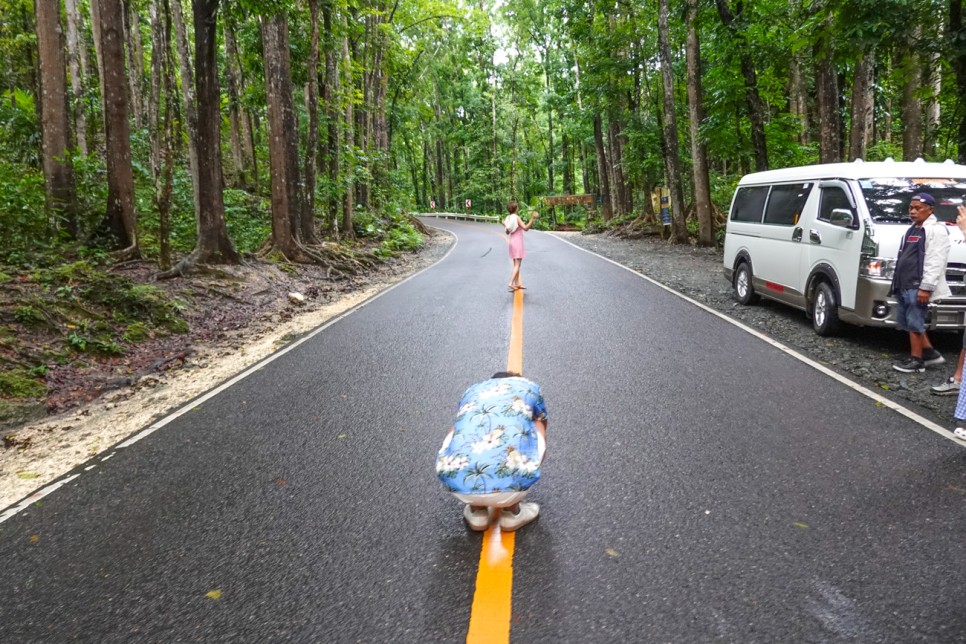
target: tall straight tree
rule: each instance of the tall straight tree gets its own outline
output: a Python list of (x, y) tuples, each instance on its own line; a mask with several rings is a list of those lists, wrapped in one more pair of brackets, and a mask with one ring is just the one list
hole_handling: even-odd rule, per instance
[(687, 231), (683, 199), (674, 94), (674, 82), (669, 40), (668, 0), (658, 0), (658, 35), (663, 84), (664, 132), (665, 164), (671, 203), (673, 240), (677, 243), (687, 243)]
[(98, 0), (99, 31), (101, 44), (103, 98), (105, 130), (105, 157), (107, 169), (108, 195), (104, 226), (114, 245), (127, 257), (139, 257), (135, 208), (133, 174), (131, 156), (128, 106), (124, 56), (122, 0)]
[(227, 232), (223, 195), (223, 181), (220, 144), (221, 134), (220, 95), (217, 68), (217, 24), (218, 0), (193, 0), (193, 13), (195, 32), (195, 72), (197, 107), (197, 134), (198, 174), (196, 178), (198, 187), (199, 210), (196, 214), (197, 226), (197, 242), (191, 259), (204, 264), (221, 263), (240, 263), (240, 257), (231, 242)]
[[(960, 97), (966, 96), (966, 24), (964, 18), (962, 0), (950, 0), (949, 19), (947, 29), (947, 38), (951, 52), (950, 63), (954, 71), (957, 91)], [(958, 151), (957, 161), (961, 164), (966, 164), (966, 110), (960, 109), (955, 134)]]
[(63, 228), (73, 237), (78, 233), (75, 212), (75, 193), (73, 172), (69, 154), (70, 142), (69, 115), (67, 93), (66, 63), (60, 16), (60, 3), (43, 0), (35, 0), (35, 10), (40, 72), (40, 89), (42, 124), (42, 155), (47, 207), (53, 229)]
[(700, 46), (697, 21), (698, 15), (698, 0), (687, 0), (687, 33), (686, 46), (687, 68), (687, 85), (694, 186), (694, 204), (698, 222), (699, 244), (710, 245), (714, 243), (714, 230), (711, 206), (710, 183), (708, 167), (707, 148), (701, 128), (704, 117), (702, 101)]
[(78, 151), (83, 156), (88, 155), (87, 136), (86, 108), (84, 100), (84, 82), (87, 76), (87, 54), (81, 34), (81, 19), (78, 7), (78, 0), (65, 0), (65, 8), (67, 16), (67, 37), (68, 63), (74, 110), (74, 134)]
[(269, 148), (271, 181), (271, 198), (273, 251), (279, 253), (288, 259), (296, 261), (304, 258), (299, 246), (302, 236), (302, 195), (299, 178), (297, 130), (293, 102), (287, 21), (285, 13), (279, 12), (274, 15), (260, 18), (260, 25), (268, 102)]
[(751, 126), (752, 141), (756, 170), (763, 171), (769, 169), (767, 143), (765, 132), (765, 110), (758, 89), (757, 72), (751, 54), (751, 48), (738, 20), (745, 10), (743, 0), (739, 0), (735, 3), (736, 11), (732, 12), (727, 0), (715, 0), (719, 15), (723, 23), (732, 34), (737, 48), (742, 74), (744, 79), (746, 106)]

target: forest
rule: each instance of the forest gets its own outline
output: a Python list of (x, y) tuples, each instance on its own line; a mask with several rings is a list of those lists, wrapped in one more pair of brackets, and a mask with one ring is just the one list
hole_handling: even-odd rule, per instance
[[(123, 354), (133, 317), (152, 318), (152, 329), (179, 328), (177, 307), (146, 285), (112, 282), (110, 267), (138, 261), (153, 266), (153, 279), (173, 278), (255, 258), (287, 266), (322, 265), (333, 280), (356, 273), (423, 243), (417, 214), (433, 210), (501, 214), (510, 198), (542, 210), (541, 227), (571, 226), (589, 232), (653, 226), (666, 232), (670, 243), (718, 244), (734, 184), (747, 172), (805, 164), (893, 158), (966, 161), (966, 39), (961, 0), (482, 0), (303, 0), (0, 0), (0, 76), (0, 361), (30, 379), (42, 378), (46, 356), (15, 346), (13, 338), (26, 327), (46, 326), (76, 350)], [(547, 197), (582, 194), (586, 205), (556, 205)], [(671, 220), (662, 222), (655, 195), (666, 198)]]
[(426, 1), (122, 0), (0, 0), (4, 93), (0, 106), (0, 225), (7, 260), (56, 246), (103, 250), (115, 258), (154, 258), (163, 274), (176, 275), (198, 265), (238, 262), (245, 252), (353, 270), (352, 240), (376, 233), (400, 247), (419, 242), (407, 215), (434, 209), (498, 213), (510, 197), (537, 207), (550, 195), (593, 194), (592, 207), (553, 207), (546, 225), (655, 217), (652, 193), (663, 186), (670, 200), (675, 241), (713, 244), (734, 183), (746, 172), (811, 163), (860, 159), (964, 159), (966, 56), (961, 0), (758, 0), (636, 0), (608, 3), (568, 0)]

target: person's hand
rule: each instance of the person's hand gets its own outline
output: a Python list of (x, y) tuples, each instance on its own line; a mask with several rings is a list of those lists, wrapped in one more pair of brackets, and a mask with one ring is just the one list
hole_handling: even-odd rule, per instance
[(962, 232), (966, 235), (966, 206), (961, 205), (957, 207), (958, 215), (956, 221), (957, 226), (959, 227)]
[(929, 301), (932, 294), (930, 291), (923, 290), (922, 288), (917, 291), (917, 301), (921, 304), (928, 304)]

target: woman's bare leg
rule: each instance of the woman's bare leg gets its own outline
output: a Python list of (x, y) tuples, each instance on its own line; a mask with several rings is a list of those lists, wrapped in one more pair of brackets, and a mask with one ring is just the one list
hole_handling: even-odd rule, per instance
[(521, 259), (513, 259), (513, 264), (512, 268), (510, 281), (508, 285), (509, 288), (516, 288), (519, 284), (519, 279), (521, 263)]

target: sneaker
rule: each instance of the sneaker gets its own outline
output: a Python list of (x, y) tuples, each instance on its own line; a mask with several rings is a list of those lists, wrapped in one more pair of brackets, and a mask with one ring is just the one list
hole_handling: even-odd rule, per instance
[(937, 395), (949, 395), (958, 394), (960, 389), (961, 383), (952, 376), (942, 383), (931, 387), (930, 389), (932, 394)]
[(522, 527), (536, 519), (539, 513), (539, 506), (535, 503), (527, 503), (521, 502), (517, 513), (515, 514), (505, 509), (501, 510), (499, 524), (502, 531), (514, 531)]
[(925, 364), (920, 358), (910, 357), (901, 362), (894, 364), (892, 368), (899, 372), (908, 373), (921, 373), (925, 371)]
[(923, 362), (926, 366), (931, 366), (945, 363), (945, 360), (941, 353), (933, 348), (927, 348), (929, 349), (924, 349), (922, 358)]
[(966, 428), (958, 427), (953, 432), (955, 437), (961, 440), (966, 441)]
[(481, 508), (475, 509), (471, 506), (467, 504), (464, 508), (463, 514), (466, 521), (471, 530), (476, 531), (486, 531), (489, 525), (489, 513), (487, 508)]

